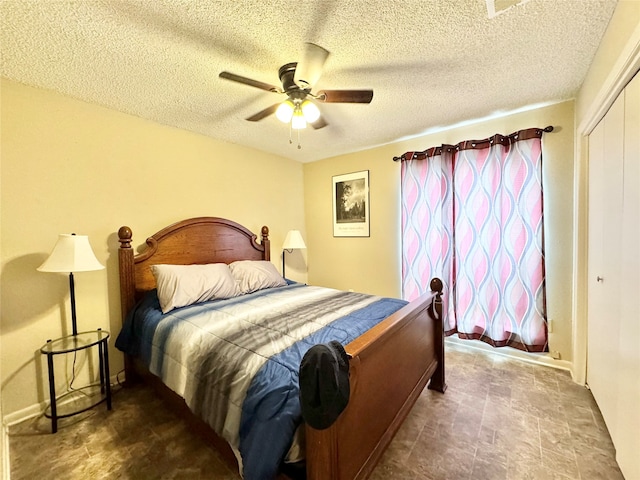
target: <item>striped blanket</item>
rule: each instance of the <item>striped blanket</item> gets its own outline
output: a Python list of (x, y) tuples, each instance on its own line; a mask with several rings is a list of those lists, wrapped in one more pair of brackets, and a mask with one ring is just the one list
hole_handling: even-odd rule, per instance
[(160, 377), (167, 386), (183, 397), (188, 406), (230, 444), (237, 456), (246, 480), (274, 478), (281, 462), (290, 446), (295, 431), (301, 420), (298, 392), (298, 372), (300, 361), (308, 349), (315, 344), (336, 340), (345, 345), (407, 303), (404, 301), (299, 284), (269, 289), (230, 299), (213, 301), (177, 309), (162, 315), (155, 290), (150, 292), (129, 315), (115, 345), (125, 353), (139, 357), (152, 373)]

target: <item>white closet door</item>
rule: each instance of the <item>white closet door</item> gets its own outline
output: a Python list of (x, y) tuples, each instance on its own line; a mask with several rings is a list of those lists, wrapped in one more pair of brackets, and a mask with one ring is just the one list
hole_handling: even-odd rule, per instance
[(605, 132), (603, 119), (595, 128), (589, 136), (589, 159), (588, 244), (588, 332), (587, 359), (587, 382), (595, 397), (596, 392), (605, 392), (611, 388), (608, 377), (601, 366), (607, 364), (606, 354), (608, 349), (603, 346), (602, 341), (607, 335), (606, 308), (603, 292), (604, 237), (603, 218), (604, 207), (602, 201), (604, 194), (603, 176), (604, 168)]
[(614, 442), (617, 452), (617, 460), (626, 479), (640, 479), (640, 74), (637, 74), (625, 90), (624, 178), (623, 187), (622, 249), (620, 315), (621, 322), (619, 339), (618, 364), (620, 382), (618, 390), (618, 425)]
[(620, 305), (619, 301), (621, 253), (624, 117), (624, 92), (618, 98), (604, 118), (589, 137), (589, 245), (588, 286), (589, 292), (587, 382), (602, 413), (612, 438), (616, 435), (617, 426), (618, 348), (620, 333)]

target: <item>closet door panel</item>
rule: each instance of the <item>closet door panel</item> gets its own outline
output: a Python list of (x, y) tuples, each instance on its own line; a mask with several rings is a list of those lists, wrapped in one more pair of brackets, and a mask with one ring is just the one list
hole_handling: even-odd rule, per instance
[(602, 340), (606, 335), (607, 328), (605, 319), (606, 314), (602, 283), (604, 256), (603, 200), (604, 194), (603, 182), (604, 160), (604, 120), (602, 120), (591, 133), (589, 137), (589, 185), (588, 214), (588, 325), (587, 366), (587, 382), (594, 395), (611, 387), (607, 385), (606, 358), (606, 350), (603, 346)]
[(640, 281), (640, 75), (638, 73), (625, 90), (624, 164), (622, 223), (622, 252), (620, 300), (620, 323), (618, 362), (620, 381), (618, 392), (618, 420), (617, 435), (613, 440), (617, 450), (617, 459), (622, 471), (628, 479), (640, 479)]
[(619, 379), (617, 362), (620, 332), (620, 305), (619, 301), (621, 253), (623, 160), (624, 128), (624, 94), (621, 94), (593, 133), (602, 136), (601, 143), (599, 138), (594, 138), (596, 149), (602, 148), (602, 154), (599, 159), (599, 151), (595, 149), (593, 160), (591, 156), (591, 135), (590, 142), (589, 247), (589, 299), (587, 380), (613, 439), (616, 434), (618, 421), (617, 394)]

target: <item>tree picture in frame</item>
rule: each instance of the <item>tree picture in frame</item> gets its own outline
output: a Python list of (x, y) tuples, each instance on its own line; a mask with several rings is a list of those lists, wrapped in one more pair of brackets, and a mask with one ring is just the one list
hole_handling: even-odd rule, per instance
[(370, 237), (369, 178), (369, 170), (361, 171), (332, 177), (333, 181), (333, 237)]

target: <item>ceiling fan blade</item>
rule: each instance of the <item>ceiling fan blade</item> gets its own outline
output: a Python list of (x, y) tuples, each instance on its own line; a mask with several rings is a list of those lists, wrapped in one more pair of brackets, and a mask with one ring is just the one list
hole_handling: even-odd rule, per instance
[(328, 103), (371, 103), (373, 96), (373, 90), (324, 90), (319, 92), (316, 97), (317, 100)]
[(245, 77), (228, 72), (224, 71), (219, 74), (219, 77), (225, 79), (236, 82), (255, 87), (264, 90), (277, 93), (283, 93), (281, 89), (272, 85), (268, 84)]
[(321, 75), (323, 67), (330, 53), (329, 51), (313, 43), (305, 43), (305, 49), (303, 57), (297, 64), (294, 77), (294, 83), (303, 90), (308, 89), (315, 85)]
[(328, 125), (328, 124), (322, 116), (321, 116), (315, 122), (308, 124), (313, 128), (317, 130), (318, 129), (320, 129)]
[(248, 121), (252, 121), (255, 122), (261, 120), (266, 117), (272, 114), (276, 111), (280, 104), (278, 103), (277, 103), (245, 119)]

